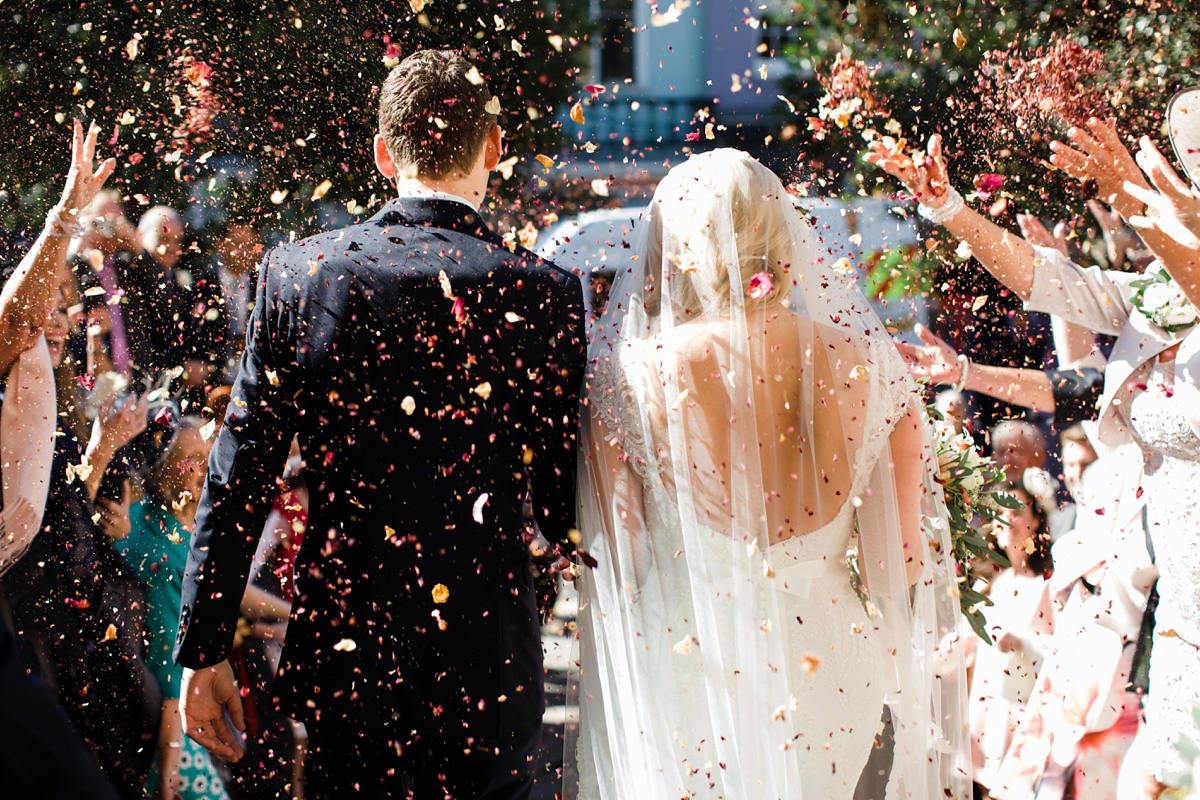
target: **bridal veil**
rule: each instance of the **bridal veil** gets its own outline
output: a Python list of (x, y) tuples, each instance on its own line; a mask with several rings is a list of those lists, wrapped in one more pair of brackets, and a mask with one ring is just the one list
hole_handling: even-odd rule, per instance
[(596, 562), (579, 577), (577, 731), (568, 734), (568, 767), (578, 766), (565, 788), (588, 800), (648, 800), (705, 797), (751, 800), (851, 797), (857, 785), (871, 797), (969, 797), (958, 596), (940, 490), (933, 482), (919, 396), (882, 323), (853, 283), (853, 270), (830, 255), (808, 217), (772, 172), (739, 150), (719, 150), (691, 157), (663, 179), (636, 233), (634, 267), (617, 277), (592, 339), (580, 456), (580, 547)]

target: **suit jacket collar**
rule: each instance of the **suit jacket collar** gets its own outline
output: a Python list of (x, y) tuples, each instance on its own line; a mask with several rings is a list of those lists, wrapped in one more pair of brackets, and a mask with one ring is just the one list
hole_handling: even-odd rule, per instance
[(433, 227), (459, 231), (493, 243), (498, 238), (490, 229), (479, 213), (463, 202), (436, 198), (405, 197), (391, 200), (369, 222), (382, 226), (393, 225), (407, 225)]

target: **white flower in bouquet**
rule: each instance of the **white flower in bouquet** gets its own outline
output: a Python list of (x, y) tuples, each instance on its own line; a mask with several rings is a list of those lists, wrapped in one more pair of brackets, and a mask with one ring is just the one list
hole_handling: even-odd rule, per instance
[(984, 488), (986, 481), (983, 473), (979, 468), (975, 468), (962, 477), (961, 484), (964, 490), (973, 498)]
[(1166, 326), (1189, 325), (1195, 322), (1197, 318), (1197, 311), (1178, 287), (1174, 287), (1174, 291), (1166, 308), (1162, 313)]
[(1155, 324), (1169, 332), (1176, 332), (1195, 324), (1200, 315), (1184, 293), (1164, 270), (1160, 270), (1131, 285), (1141, 290), (1132, 299), (1133, 305), (1147, 318)]
[(1173, 294), (1172, 287), (1167, 284), (1155, 282), (1146, 287), (1143, 296), (1143, 302), (1145, 307), (1152, 313), (1162, 307), (1169, 305)]

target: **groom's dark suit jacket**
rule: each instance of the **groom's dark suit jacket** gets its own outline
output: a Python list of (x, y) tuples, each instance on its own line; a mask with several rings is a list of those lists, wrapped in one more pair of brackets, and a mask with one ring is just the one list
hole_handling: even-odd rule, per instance
[(578, 400), (585, 360), (584, 310), (579, 279), (519, 247), (512, 251), (468, 206), (449, 200), (399, 199), (365, 223), (276, 248), (264, 260), (245, 350), (224, 426), (215, 442), (184, 579), (181, 621), (175, 653), (178, 663), (195, 668), (218, 663), (230, 650), (247, 575), (294, 433), (299, 437), (311, 499), (307, 532), (296, 563), (296, 595), (275, 687), (278, 709), (293, 718), (325, 723), (390, 724), (451, 747), (502, 747), (539, 729), (544, 705), (539, 627), (521, 504), (528, 490), (540, 530), (552, 542), (566, 545), (574, 520)]

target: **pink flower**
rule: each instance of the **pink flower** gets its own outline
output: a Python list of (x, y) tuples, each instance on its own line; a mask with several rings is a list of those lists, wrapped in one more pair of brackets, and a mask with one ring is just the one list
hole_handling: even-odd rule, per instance
[(996, 173), (981, 173), (974, 178), (974, 186), (981, 200), (986, 202), (992, 194), (999, 190), (1003, 185), (1005, 180), (1004, 176)]
[(748, 296), (753, 299), (762, 299), (771, 293), (775, 289), (772, 277), (769, 273), (764, 271), (756, 273), (751, 278), (747, 292)]

